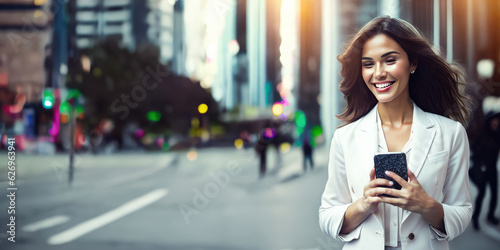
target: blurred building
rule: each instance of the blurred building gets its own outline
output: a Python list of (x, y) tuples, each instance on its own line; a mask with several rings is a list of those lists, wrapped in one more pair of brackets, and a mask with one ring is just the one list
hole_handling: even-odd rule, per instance
[[(182, 48), (179, 48), (182, 41), (182, 19), (179, 19), (179, 13), (182, 13), (183, 6), (183, 1), (167, 0), (148, 0), (144, 1), (122, 0), (70, 0), (68, 8), (72, 24), (70, 27), (74, 27), (74, 46), (79, 49), (91, 47), (98, 42), (110, 37), (118, 40), (123, 47), (134, 50), (146, 44), (155, 44), (160, 50), (160, 59), (163, 64), (175, 60), (182, 60), (183, 54), (176, 53), (174, 58), (174, 51), (182, 52)], [(177, 65), (177, 71), (183, 71), (181, 65)]]
[(132, 29), (132, 5), (130, 0), (122, 0), (118, 1), (108, 0), (75, 0), (69, 2), (69, 12), (70, 16), (74, 21), (75, 37), (73, 37), (77, 48), (86, 48), (91, 47), (100, 40), (110, 36), (120, 39), (123, 46), (133, 49), (135, 45)]
[[(186, 24), (186, 48), (187, 52), (186, 71), (187, 76), (200, 80), (201, 86), (211, 92), (215, 100), (219, 102), (223, 114), (222, 119), (229, 122), (237, 122), (267, 119), (272, 119), (279, 115), (284, 120), (295, 111), (297, 104), (298, 82), (299, 46), (298, 31), (299, 23), (298, 1), (275, 1), (257, 0), (253, 1), (239, 0), (207, 0), (202, 2), (201, 8), (195, 8), (194, 3), (186, 0), (185, 15), (192, 17)], [(283, 106), (283, 111), (277, 115), (272, 113), (272, 108), (275, 104)], [(202, 16), (198, 21), (194, 16)]]
[(11, 91), (25, 93), (28, 103), (37, 100), (46, 83), (46, 74), (44, 64), (45, 56), (50, 53), (50, 45), (52, 34), (52, 22), (53, 16), (48, 8), (50, 1), (8, 0), (0, 0), (0, 87), (7, 88)]
[[(39, 134), (40, 130), (38, 120), (51, 117), (50, 114), (40, 112), (43, 92), (47, 85), (52, 85), (54, 71), (59, 72), (59, 68), (54, 69), (53, 64), (58, 59), (53, 56), (58, 53), (53, 51), (54, 19), (59, 11), (57, 2), (49, 0), (38, 0), (34, 1), (22, 0), (1, 0), (0, 5), (0, 99), (2, 107), (0, 114), (0, 132), (3, 142), (7, 136), (15, 136), (20, 150), (25, 148), (25, 138), (33, 138)], [(45, 125), (50, 126), (50, 122), (47, 118)], [(48, 135), (48, 126), (44, 133)]]

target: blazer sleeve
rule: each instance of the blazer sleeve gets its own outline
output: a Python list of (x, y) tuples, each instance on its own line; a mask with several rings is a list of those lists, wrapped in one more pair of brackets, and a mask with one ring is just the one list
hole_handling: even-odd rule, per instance
[(468, 176), (469, 162), (469, 145), (466, 132), (463, 126), (457, 122), (456, 125), (454, 139), (451, 149), (450, 159), (443, 189), (443, 199), (442, 203), (444, 211), (444, 221), (446, 234), (436, 234), (438, 240), (452, 240), (463, 232), (469, 224), (472, 216), (472, 205), (469, 193), (469, 180)]
[(349, 187), (346, 174), (344, 154), (343, 152), (339, 130), (338, 128), (334, 134), (331, 144), (329, 157), (328, 170), (328, 178), (322, 198), (319, 210), (319, 222), (321, 230), (327, 235), (340, 241), (346, 242), (359, 238), (361, 227), (361, 225), (354, 230), (347, 234), (339, 234), (343, 223), (345, 211), (352, 202), (348, 187)]

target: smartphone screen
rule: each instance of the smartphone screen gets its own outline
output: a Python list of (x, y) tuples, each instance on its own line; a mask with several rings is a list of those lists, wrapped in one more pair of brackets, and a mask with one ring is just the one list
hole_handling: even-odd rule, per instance
[(401, 152), (389, 152), (391, 153), (376, 154), (374, 157), (374, 162), (376, 178), (382, 178), (387, 179), (393, 182), (393, 186), (388, 188), (394, 188), (399, 190), (403, 187), (393, 179), (389, 177), (385, 174), (385, 171), (391, 171), (397, 174), (402, 178), (407, 181), (408, 180), (407, 167), (406, 157), (405, 153)]

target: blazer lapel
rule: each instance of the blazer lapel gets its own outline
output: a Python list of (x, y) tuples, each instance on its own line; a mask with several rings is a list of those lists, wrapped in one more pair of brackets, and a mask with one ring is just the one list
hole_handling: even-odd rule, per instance
[(378, 149), (377, 129), (376, 118), (376, 110), (378, 105), (377, 105), (364, 117), (355, 133), (356, 133), (356, 144), (358, 148), (359, 152), (364, 152), (359, 155), (359, 162), (364, 170), (371, 170), (374, 166), (373, 156), (377, 153)]
[[(357, 130), (355, 139), (358, 148), (358, 152), (364, 152), (358, 156), (359, 158), (357, 162), (360, 169), (363, 173), (369, 173), (374, 166), (374, 162), (373, 157), (378, 151), (378, 142), (377, 121), (377, 117), (376, 109), (378, 108), (378, 104), (368, 113), (363, 117)], [(379, 222), (383, 227), (383, 215), (379, 211), (383, 211), (383, 205), (382, 203), (378, 205), (378, 209), (374, 214), (375, 217)], [(363, 186), (367, 184), (364, 182)]]
[[(425, 113), (414, 103), (413, 124), (413, 143), (409, 162), (408, 167), (414, 174), (417, 178), (421, 171), (435, 136), (436, 132), (435, 126), (429, 119)], [(410, 215), (410, 211), (404, 210), (403, 217), (403, 221)]]
[(429, 119), (425, 113), (418, 107), (414, 104), (413, 127), (412, 129), (414, 134), (413, 137), (413, 142), (409, 165), (410, 170), (414, 173), (417, 178), (423, 166), (435, 136), (436, 131), (433, 123), (431, 123)]

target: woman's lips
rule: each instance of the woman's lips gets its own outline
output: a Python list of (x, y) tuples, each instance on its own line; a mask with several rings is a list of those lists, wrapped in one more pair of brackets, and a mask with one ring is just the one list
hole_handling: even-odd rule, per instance
[(379, 82), (373, 83), (373, 84), (378, 92), (384, 92), (389, 90), (395, 82), (396, 81), (386, 81), (384, 82)]

